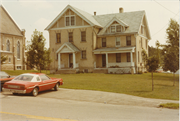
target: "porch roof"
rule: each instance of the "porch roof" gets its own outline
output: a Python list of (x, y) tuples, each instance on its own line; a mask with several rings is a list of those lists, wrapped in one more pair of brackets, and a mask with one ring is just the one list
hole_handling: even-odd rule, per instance
[(69, 42), (65, 42), (56, 52), (57, 53), (63, 53), (76, 52), (80, 52), (80, 51), (76, 46)]
[(134, 51), (135, 47), (136, 46), (132, 46), (128, 47), (119, 47), (107, 48), (103, 48), (97, 49), (93, 51), (95, 55), (96, 54), (100, 54), (111, 53), (123, 53), (132, 52), (136, 52)]

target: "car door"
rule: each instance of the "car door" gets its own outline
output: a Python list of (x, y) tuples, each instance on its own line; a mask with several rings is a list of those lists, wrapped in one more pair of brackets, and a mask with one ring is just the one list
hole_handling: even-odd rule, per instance
[(40, 75), (40, 77), (42, 81), (42, 82), (41, 86), (42, 90), (48, 90), (54, 87), (54, 85), (55, 85), (49, 77), (45, 75)]

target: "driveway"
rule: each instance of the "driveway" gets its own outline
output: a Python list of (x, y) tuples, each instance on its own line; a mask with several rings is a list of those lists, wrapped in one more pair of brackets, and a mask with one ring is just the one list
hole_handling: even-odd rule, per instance
[[(108, 104), (123, 105), (141, 106), (152, 107), (157, 107), (162, 103), (179, 103), (179, 101), (170, 100), (158, 99), (145, 98), (136, 96), (131, 96), (131, 95), (115, 93), (98, 91), (84, 90), (69, 89), (59, 88), (59, 91), (49, 90), (50, 91), (40, 92), (38, 96), (38, 97), (47, 98), (52, 98), (64, 100), (72, 100), (79, 101), (92, 102)], [(2, 92), (1, 96), (11, 95), (10, 94), (12, 93)], [(2, 95), (3, 94), (5, 95)]]

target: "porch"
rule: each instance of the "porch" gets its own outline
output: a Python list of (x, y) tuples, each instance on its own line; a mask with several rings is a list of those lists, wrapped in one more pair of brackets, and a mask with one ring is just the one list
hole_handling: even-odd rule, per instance
[(107, 69), (107, 73), (136, 73), (135, 70), (135, 64), (133, 60), (135, 60), (135, 50), (134, 52), (135, 47), (121, 47), (117, 48), (103, 48), (94, 50), (94, 54), (96, 54), (96, 62), (94, 62), (94, 70), (97, 71), (101, 69)]

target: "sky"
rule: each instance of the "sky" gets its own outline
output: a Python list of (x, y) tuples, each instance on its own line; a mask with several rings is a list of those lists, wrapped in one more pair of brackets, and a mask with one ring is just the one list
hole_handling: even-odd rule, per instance
[(179, 5), (180, 5), (178, 0), (125, 0), (71, 0), (0, 0), (1, 3), (12, 17), (21, 29), (25, 29), (26, 31), (26, 40), (30, 41), (34, 30), (36, 29), (39, 31), (43, 32), (43, 34), (46, 39), (46, 45), (45, 45), (48, 49), (49, 45), (49, 33), (45, 29), (55, 18), (68, 4), (85, 11), (93, 15), (96, 10), (96, 15), (109, 14), (114, 13), (118, 13), (120, 7), (123, 7), (124, 11), (124, 12), (128, 12), (145, 10), (151, 37), (151, 40), (149, 40), (149, 46), (155, 46), (156, 41), (158, 40), (161, 44), (165, 44), (167, 39), (166, 29), (168, 28), (169, 22), (171, 18), (175, 19), (179, 24)]

